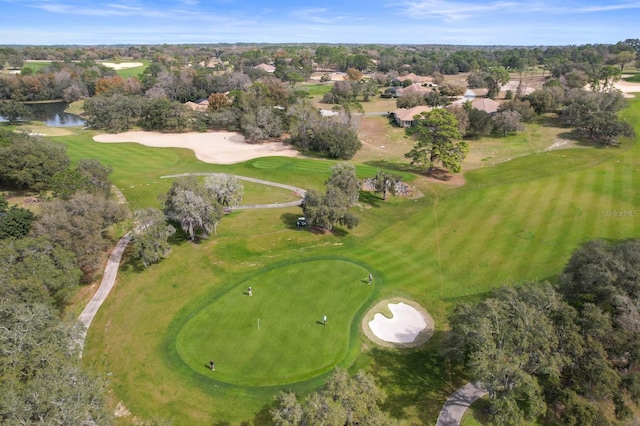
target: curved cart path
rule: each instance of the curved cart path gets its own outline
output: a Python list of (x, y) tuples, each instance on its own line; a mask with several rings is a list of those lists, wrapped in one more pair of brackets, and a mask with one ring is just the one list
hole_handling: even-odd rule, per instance
[[(280, 208), (296, 206), (300, 206), (306, 193), (306, 190), (290, 185), (284, 184), (258, 179), (244, 176), (234, 175), (237, 179), (260, 184), (270, 186), (277, 187), (290, 190), (300, 197), (300, 200), (290, 202), (265, 204), (241, 205), (226, 207), (225, 210), (230, 211), (260, 208)], [(168, 178), (172, 178), (188, 176), (204, 176), (216, 174), (217, 173), (184, 173), (181, 174), (161, 176), (160, 179)]]
[(132, 233), (128, 232), (119, 240), (112, 252), (107, 262), (101, 283), (98, 290), (80, 315), (78, 320), (84, 326), (79, 335), (76, 341), (80, 350), (80, 356), (82, 356), (82, 352), (88, 329), (97, 312), (108, 295), (114, 285), (120, 262), (124, 252), (132, 237)]
[[(113, 287), (116, 279), (118, 270), (123, 254), (133, 235), (130, 231), (119, 240), (108, 259), (99, 289), (82, 312), (78, 320), (83, 326), (76, 339), (76, 343), (80, 349), (80, 357), (82, 355), (84, 344), (88, 330), (97, 312)], [(234, 206), (227, 209), (229, 210), (236, 210), (256, 208), (275, 208), (288, 207), (300, 205), (305, 194), (306, 190), (292, 186), (248, 177), (236, 176), (238, 179), (281, 188), (288, 189), (300, 196), (300, 200), (284, 203), (262, 204)], [(164, 176), (160, 178), (169, 178), (192, 175), (208, 175), (212, 173), (186, 173), (178, 175)], [(118, 198), (121, 203), (127, 203), (121, 192)]]
[(436, 426), (458, 426), (460, 423), (464, 413), (471, 404), (488, 393), (479, 383), (469, 383), (464, 386), (453, 393), (446, 401), (438, 417)]

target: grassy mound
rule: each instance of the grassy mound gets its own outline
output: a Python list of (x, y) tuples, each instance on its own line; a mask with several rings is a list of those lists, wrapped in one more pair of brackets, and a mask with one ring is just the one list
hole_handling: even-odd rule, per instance
[[(273, 268), (249, 278), (219, 297), (189, 318), (177, 336), (177, 349), (182, 360), (196, 372), (227, 383), (256, 386), (280, 385), (305, 380), (329, 371), (346, 358), (353, 341), (350, 337), (355, 315), (371, 295), (373, 287), (366, 284), (367, 270), (350, 262), (335, 260), (318, 260), (297, 263)], [(216, 372), (207, 369), (210, 357), (216, 361)], [(323, 314), (328, 316), (327, 326), (322, 324)], [(248, 296), (247, 287), (252, 287), (252, 296)]]

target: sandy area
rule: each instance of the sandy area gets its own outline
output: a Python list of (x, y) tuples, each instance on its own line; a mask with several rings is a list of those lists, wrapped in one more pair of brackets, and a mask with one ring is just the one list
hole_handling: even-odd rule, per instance
[(130, 62), (120, 63), (102, 62), (102, 65), (116, 70), (120, 70), (139, 67), (143, 66), (145, 64), (138, 62)]
[(215, 164), (232, 164), (256, 158), (270, 156), (283, 156), (294, 157), (300, 155), (297, 151), (282, 143), (276, 142), (257, 144), (247, 144), (241, 134), (234, 132), (228, 132), (224, 131), (200, 133), (196, 132), (175, 134), (175, 133), (146, 132), (142, 131), (130, 131), (117, 134), (103, 134), (93, 137), (94, 141), (104, 143), (114, 143), (133, 142), (152, 147), (163, 147), (186, 148), (193, 150), (197, 158), (204, 162)]
[[(509, 90), (513, 92), (515, 94), (517, 91), (519, 84), (520, 86), (520, 81), (518, 80), (511, 80), (505, 84), (501, 89), (501, 91), (505, 91)], [(522, 91), (523, 95), (525, 94), (529, 94), (536, 90), (535, 88), (528, 85), (528, 81), (524, 80), (523, 82)]]
[(614, 84), (614, 87), (619, 90), (624, 94), (625, 94), (625, 97), (633, 97), (635, 96), (631, 94), (640, 92), (640, 83), (636, 83), (628, 82), (620, 80)]
[(371, 340), (383, 346), (406, 348), (418, 346), (426, 342), (433, 335), (434, 324), (433, 320), (426, 310), (416, 303), (402, 299), (391, 301), (387, 300), (379, 303), (364, 317), (362, 326), (365, 333)]

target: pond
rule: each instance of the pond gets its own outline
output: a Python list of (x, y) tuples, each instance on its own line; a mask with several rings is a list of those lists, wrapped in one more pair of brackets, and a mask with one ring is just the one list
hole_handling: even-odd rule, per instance
[[(56, 102), (54, 103), (26, 104), (33, 112), (33, 121), (43, 121), (47, 126), (54, 127), (81, 126), (85, 126), (85, 120), (78, 115), (66, 113), (65, 110), (70, 104), (63, 102)], [(0, 122), (6, 122), (7, 120), (0, 116)]]

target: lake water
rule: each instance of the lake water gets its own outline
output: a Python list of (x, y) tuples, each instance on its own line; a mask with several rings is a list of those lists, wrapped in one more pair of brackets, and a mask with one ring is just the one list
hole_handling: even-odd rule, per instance
[[(69, 103), (59, 102), (54, 103), (30, 104), (26, 105), (33, 111), (33, 121), (41, 121), (51, 127), (84, 126), (86, 121), (77, 115), (66, 113), (64, 110), (68, 107)], [(0, 116), (0, 122), (5, 122), (6, 120)]]

